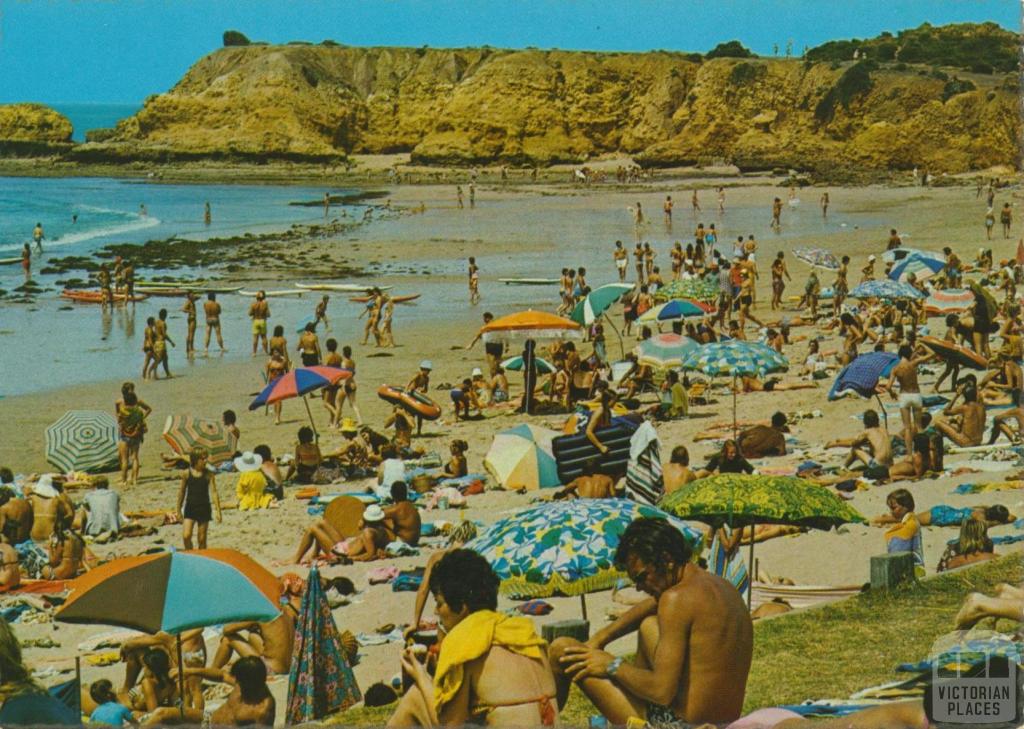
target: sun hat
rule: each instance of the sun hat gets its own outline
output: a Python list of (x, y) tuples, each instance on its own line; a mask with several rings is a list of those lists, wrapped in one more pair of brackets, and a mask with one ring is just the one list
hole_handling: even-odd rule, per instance
[(876, 256), (874, 254), (870, 254), (868, 258), (868, 261), (874, 261), (876, 260)]
[(420, 369), (428, 370), (432, 370), (433, 366), (431, 360), (423, 360), (419, 365)]
[(234, 459), (234, 465), (237, 471), (241, 473), (256, 471), (261, 467), (263, 460), (261, 456), (253, 452), (244, 452), (242, 455)]
[(385, 514), (382, 508), (375, 504), (368, 505), (363, 513), (363, 520), (367, 523), (384, 521)]
[(46, 474), (39, 477), (33, 488), (33, 493), (45, 498), (56, 498), (59, 494), (52, 484), (52, 475)]
[(472, 370), (471, 376), (475, 378), (476, 377), (482, 377), (483, 375), (481, 368), (477, 367)]
[(341, 426), (341, 433), (349, 432), (353, 433), (358, 432), (358, 427), (355, 421), (347, 417), (343, 419)]

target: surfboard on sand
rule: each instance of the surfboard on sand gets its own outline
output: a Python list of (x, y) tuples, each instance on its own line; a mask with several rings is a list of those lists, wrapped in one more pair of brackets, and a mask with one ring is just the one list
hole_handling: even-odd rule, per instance
[(534, 278), (502, 278), (498, 280), (507, 285), (555, 285), (560, 284), (560, 279)]
[(307, 284), (297, 282), (295, 284), (296, 288), (305, 290), (318, 291), (356, 293), (368, 292), (373, 288), (377, 288), (383, 291), (393, 288), (392, 286), (359, 285), (355, 284), (333, 284), (329, 283)]
[[(287, 289), (283, 290), (278, 290), (264, 291), (264, 293), (268, 298), (275, 297), (300, 296), (311, 293), (307, 290), (299, 289)], [(237, 293), (242, 296), (255, 297), (259, 292), (257, 291), (241, 290)]]

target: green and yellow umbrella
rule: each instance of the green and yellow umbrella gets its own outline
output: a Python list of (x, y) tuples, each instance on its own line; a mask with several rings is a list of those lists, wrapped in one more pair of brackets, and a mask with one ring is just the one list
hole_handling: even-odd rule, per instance
[[(734, 527), (753, 526), (757, 524), (779, 524), (826, 530), (848, 523), (866, 523), (866, 518), (825, 487), (806, 480), (794, 477), (727, 473), (696, 480), (665, 496), (659, 503), (659, 508), (682, 519), (703, 521), (716, 528), (727, 524)], [(749, 575), (754, 576), (753, 559), (754, 543), (751, 539)], [(751, 600), (752, 589), (748, 594), (748, 608)]]

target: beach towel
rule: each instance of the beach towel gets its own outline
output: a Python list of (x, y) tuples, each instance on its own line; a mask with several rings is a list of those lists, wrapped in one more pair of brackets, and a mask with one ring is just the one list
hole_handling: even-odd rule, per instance
[(921, 529), (915, 515), (911, 512), (906, 515), (900, 523), (888, 529), (885, 534), (888, 554), (904, 552), (910, 552), (914, 555), (915, 571), (923, 572), (924, 568), (923, 548), (921, 536)]
[(424, 572), (423, 568), (409, 571), (402, 571), (392, 582), (392, 592), (399, 592), (409, 591), (413, 592), (417, 591), (423, 580)]
[(630, 497), (639, 502), (654, 506), (664, 493), (663, 475), (660, 454), (660, 445), (656, 431), (650, 422), (645, 421), (633, 434), (630, 441), (630, 458), (626, 472), (626, 490)]
[(1011, 636), (997, 633), (988, 634), (983, 637), (971, 637), (971, 632), (962, 632), (959, 637), (942, 651), (936, 655), (915, 663), (904, 663), (897, 666), (896, 670), (900, 672), (913, 672), (918, 673), (937, 669), (964, 672), (973, 666), (995, 657), (1002, 657), (1019, 665), (1024, 662), (1024, 643), (1013, 640)]
[(963, 494), (969, 494), (982, 493), (991, 491), (1014, 490), (1024, 487), (1024, 480), (1012, 480), (1008, 481), (983, 483), (967, 483), (961, 484), (954, 489), (954, 493)]
[(27, 575), (32, 578), (40, 578), (43, 567), (49, 565), (49, 556), (46, 550), (41, 546), (30, 539), (15, 545), (15, 549), (19, 557), (20, 566)]
[(63, 593), (67, 591), (69, 581), (63, 580), (43, 580), (27, 580), (16, 587), (2, 590), (0, 590), (1, 594), (30, 594), (55, 595)]
[(372, 569), (367, 572), (367, 579), (370, 585), (389, 583), (399, 575), (399, 569), (394, 566), (388, 566), (386, 567), (377, 567)]
[(524, 615), (539, 616), (547, 615), (555, 609), (550, 603), (543, 600), (536, 599), (527, 601), (518, 605), (515, 609)]
[(511, 617), (489, 610), (480, 610), (469, 615), (455, 626), (444, 640), (438, 660), (434, 684), (434, 702), (437, 713), (456, 695), (464, 679), (464, 665), (487, 653), (496, 644), (516, 654), (539, 660), (546, 654), (546, 642), (537, 635), (532, 620), (526, 617)]
[[(748, 570), (741, 553), (738, 549), (731, 555), (724, 549), (719, 538), (719, 533), (716, 531), (710, 547), (707, 559), (708, 563), (708, 569), (714, 574), (728, 581), (744, 596), (750, 588), (750, 580)], [(726, 525), (722, 527), (727, 537), (731, 537), (732, 528)]]
[(419, 555), (419, 550), (400, 540), (397, 539), (389, 543), (385, 548), (386, 554), (390, 557), (411, 556), (415, 556)]

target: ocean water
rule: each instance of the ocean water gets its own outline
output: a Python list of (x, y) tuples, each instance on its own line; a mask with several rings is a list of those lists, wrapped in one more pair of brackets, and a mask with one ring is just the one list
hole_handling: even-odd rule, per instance
[[(395, 334), (400, 342), (405, 326), (430, 324), (447, 344), (468, 342), (486, 309), (502, 314), (527, 308), (555, 310), (558, 286), (505, 286), (498, 278), (531, 277), (557, 278), (562, 266), (586, 266), (592, 286), (616, 280), (611, 251), (616, 238), (632, 249), (635, 230), (627, 207), (635, 204), (637, 193), (579, 197), (570, 190), (558, 195), (518, 195), (480, 201), (476, 209), (456, 210), (450, 189), (422, 188), (426, 213), (374, 220), (322, 245), (368, 247), (373, 253), (374, 283), (393, 284), (395, 294), (421, 293), (416, 305), (395, 307)], [(292, 224), (322, 221), (322, 208), (288, 206), (289, 201), (321, 199), (324, 188), (204, 185), (159, 185), (104, 179), (0, 179), (0, 258), (16, 254), (38, 220), (46, 227), (45, 255), (84, 254), (113, 241), (142, 242), (174, 235), (197, 238), (286, 229)], [(180, 339), (186, 327), (179, 298), (156, 298), (104, 314), (97, 305), (71, 303), (59, 298), (58, 276), (40, 276), (48, 290), (31, 305), (0, 302), (0, 396), (48, 390), (82, 382), (139, 377), (142, 335), (146, 318), (167, 307), (170, 332), (180, 345), (171, 350), (171, 371), (201, 370), (203, 358), (187, 364)], [(670, 278), (668, 250), (674, 240), (689, 241), (697, 221), (717, 224), (726, 252), (737, 235), (758, 234), (763, 276), (775, 251), (825, 240), (836, 253), (869, 237), (884, 245), (888, 220), (874, 212), (833, 212), (825, 222), (812, 201), (787, 211), (781, 235), (768, 232), (770, 196), (764, 204), (729, 204), (725, 217), (711, 210), (696, 217), (677, 207), (673, 229), (665, 229), (659, 210), (642, 233), (659, 254), (656, 262)], [(219, 295), (228, 362), (251, 362), (247, 296)], [(319, 293), (296, 298), (272, 298), (271, 325), (284, 324), (289, 341), (294, 341), (296, 330), (312, 315)], [(345, 294), (331, 296), (330, 314), (339, 343), (359, 344), (363, 323)], [(481, 268), (482, 305), (467, 306), (466, 257), (475, 256)], [(0, 288), (9, 291), (24, 281), (19, 265), (0, 266)], [(297, 271), (292, 278), (263, 286), (269, 290), (289, 287), (305, 278)], [(665, 194), (643, 192), (644, 208), (658, 207)], [(203, 201), (210, 200), (214, 222), (208, 230), (202, 223)], [(240, 273), (248, 289), (260, 288), (258, 271)], [(794, 279), (802, 280), (801, 264), (789, 259)], [(143, 219), (137, 207), (144, 201), (149, 214)], [(79, 222), (69, 223), (72, 210), (79, 211)], [(356, 346), (357, 358), (369, 350)], [(142, 270), (142, 278), (160, 273)], [(41, 265), (33, 256), (33, 271)]]
[(121, 119), (134, 115), (142, 106), (138, 104), (72, 103), (56, 103), (49, 105), (70, 120), (73, 126), (73, 140), (77, 142), (84, 142), (86, 132), (90, 130), (114, 127)]

